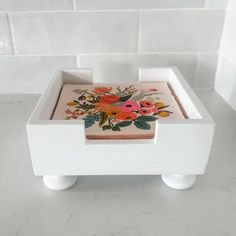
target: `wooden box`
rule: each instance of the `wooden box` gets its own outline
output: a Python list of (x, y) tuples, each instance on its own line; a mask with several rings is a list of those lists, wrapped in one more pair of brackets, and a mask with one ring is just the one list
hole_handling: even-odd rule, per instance
[(35, 108), (27, 124), (28, 139), (34, 174), (40, 176), (44, 176), (45, 184), (49, 187), (55, 189), (64, 189), (70, 186), (75, 182), (76, 176), (85, 175), (162, 175), (164, 182), (170, 186), (175, 188), (182, 189), (192, 186), (195, 181), (195, 176), (203, 174), (207, 164), (213, 139), (215, 123), (177, 68), (172, 67), (168, 68), (140, 68), (139, 75), (137, 79), (137, 83), (145, 83), (168, 82), (186, 114), (187, 119), (157, 119), (155, 122), (155, 130), (153, 138), (145, 139), (86, 139), (84, 120), (53, 120), (51, 119), (58, 101), (61, 89), (64, 84), (92, 84), (92, 71), (88, 69), (59, 70), (53, 76)]

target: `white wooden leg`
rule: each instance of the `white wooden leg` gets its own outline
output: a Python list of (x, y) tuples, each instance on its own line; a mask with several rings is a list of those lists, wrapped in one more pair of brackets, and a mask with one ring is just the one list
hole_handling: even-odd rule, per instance
[(187, 189), (193, 186), (196, 180), (196, 176), (194, 175), (179, 175), (175, 174), (177, 175), (163, 175), (161, 176), (164, 183), (168, 186), (175, 189)]
[(44, 183), (49, 189), (56, 190), (64, 190), (69, 188), (75, 184), (77, 179), (77, 176), (44, 176), (43, 179)]

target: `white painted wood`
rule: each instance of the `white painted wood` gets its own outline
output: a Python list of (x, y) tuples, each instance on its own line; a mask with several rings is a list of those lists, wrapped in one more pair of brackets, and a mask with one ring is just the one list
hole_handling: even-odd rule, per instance
[(66, 70), (56, 72), (55, 74), (34, 110), (32, 115), (27, 124), (27, 128), (29, 144), (34, 173), (39, 176), (46, 175), (61, 175), (65, 176), (78, 175), (150, 175), (154, 174), (171, 175), (175, 174), (188, 175), (199, 175), (204, 173), (209, 156), (214, 132), (214, 122), (183, 77), (180, 73), (177, 68), (148, 68), (146, 69), (140, 69), (140, 82), (149, 82), (168, 81), (174, 89), (190, 119), (182, 120), (157, 120), (155, 138), (150, 140), (87, 140), (85, 136), (84, 124), (82, 120), (51, 120), (49, 119), (55, 106), (62, 84), (71, 82), (75, 83), (91, 83), (92, 79), (91, 71), (87, 69)]
[(71, 187), (76, 183), (77, 179), (77, 177), (75, 176), (44, 176), (43, 179), (45, 186), (49, 188), (49, 189), (56, 190), (65, 190)]
[(164, 183), (168, 186), (172, 188), (181, 190), (190, 188), (191, 187), (195, 184), (196, 180), (196, 176), (194, 175), (163, 175), (161, 176)]

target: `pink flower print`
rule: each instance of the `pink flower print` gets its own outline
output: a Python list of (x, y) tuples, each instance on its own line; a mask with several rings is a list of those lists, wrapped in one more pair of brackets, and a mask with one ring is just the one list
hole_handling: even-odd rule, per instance
[(140, 101), (141, 106), (146, 108), (150, 108), (154, 106), (153, 102), (145, 100), (141, 100), (143, 101)]
[(144, 115), (146, 115), (152, 112), (152, 110), (143, 108), (142, 108), (139, 110), (139, 114)]
[(139, 105), (134, 101), (130, 100), (125, 102), (124, 103), (120, 108), (123, 112), (129, 112), (138, 110), (140, 109)]

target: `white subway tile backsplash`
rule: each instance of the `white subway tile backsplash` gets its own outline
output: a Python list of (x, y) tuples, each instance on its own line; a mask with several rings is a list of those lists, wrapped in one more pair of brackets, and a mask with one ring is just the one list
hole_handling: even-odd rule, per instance
[(0, 54), (11, 54), (12, 52), (11, 41), (10, 37), (10, 33), (7, 19), (7, 15), (5, 14), (0, 14)]
[(195, 73), (197, 65), (197, 54), (135, 54), (125, 54), (123, 55), (80, 55), (80, 67), (86, 67), (93, 68), (94, 80), (97, 82), (102, 82), (104, 79), (108, 82), (131, 82), (137, 81), (138, 77), (138, 71), (139, 67), (145, 67), (168, 66), (177, 66), (184, 75), (189, 83), (193, 88), (194, 84), (195, 78)]
[(45, 10), (69, 10), (73, 8), (72, 0), (1, 0), (0, 3), (0, 11), (26, 11)]
[(146, 51), (214, 51), (218, 50), (223, 26), (224, 16), (224, 10), (207, 10), (203, 11), (199, 10), (177, 10), (175, 11), (151, 11), (153, 12), (146, 11), (141, 14), (141, 51)]
[(223, 97), (225, 101), (229, 103), (236, 112), (236, 62), (230, 59), (223, 55), (221, 55), (219, 61), (219, 63), (216, 77), (215, 86), (216, 91)]
[[(94, 67), (95, 80), (100, 83), (104, 77), (109, 82), (133, 82), (138, 78), (138, 67), (163, 66), (178, 66), (192, 87), (203, 88), (213, 87), (215, 72), (217, 65), (217, 56), (224, 20), (224, 9), (229, 0), (118, 0), (56, 0), (39, 0), (35, 1), (27, 0), (0, 0), (0, 12), (8, 11), (8, 14), (0, 13), (0, 54), (19, 54), (6, 56), (0, 55), (0, 93), (15, 93), (42, 92), (43, 88), (53, 69), (63, 67), (76, 67), (76, 54), (80, 55), (81, 67)], [(223, 39), (223, 47), (230, 57), (236, 58), (235, 47), (236, 35), (232, 21), (236, 21), (235, 16), (232, 14), (226, 27), (227, 40)], [(235, 0), (230, 0), (231, 9), (236, 9)]]
[(66, 12), (68, 13), (20, 14), (12, 14), (11, 16), (15, 38), (17, 53), (79, 53), (88, 52), (92, 53), (105, 52), (132, 52), (136, 50), (137, 46), (138, 14), (134, 12), (87, 12), (83, 13), (73, 12)]
[(223, 36), (222, 42), (221, 49), (224, 53), (231, 57), (236, 61), (236, 15), (234, 11), (228, 11), (226, 16), (225, 23), (224, 31)]
[(229, 0), (229, 2), (228, 9), (232, 10), (236, 10), (236, 1), (234, 0)]
[(216, 53), (212, 53), (208, 54), (199, 54), (198, 59), (198, 64), (196, 72), (195, 88), (212, 88), (214, 87), (214, 83), (217, 65), (218, 54)]
[(216, 77), (215, 82), (215, 88), (217, 92), (221, 95), (223, 99), (227, 102), (236, 110), (236, 43), (235, 45), (236, 39), (236, 1), (234, 0), (230, 0), (228, 7), (226, 11), (226, 15), (223, 33), (220, 48), (219, 59)]
[(49, 79), (50, 79), (51, 75), (56, 68), (76, 68), (76, 56), (0, 56), (0, 93), (42, 93), (45, 86)]
[(223, 98), (225, 93), (226, 92), (224, 92), (227, 79), (228, 79), (228, 74), (227, 76), (229, 69), (229, 65), (230, 65), (227, 59), (220, 53), (219, 56), (218, 62), (218, 66), (216, 74), (215, 83), (215, 89)]
[(204, 0), (127, 0), (94, 0), (76, 0), (77, 9), (82, 10), (90, 10), (119, 9), (150, 9), (169, 8), (199, 8), (204, 7)]
[(228, 1), (229, 0), (205, 0), (205, 8), (220, 8), (225, 9), (227, 7)]

